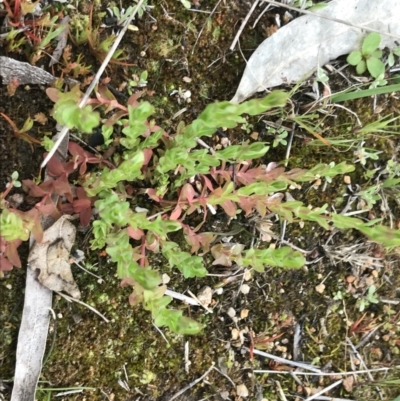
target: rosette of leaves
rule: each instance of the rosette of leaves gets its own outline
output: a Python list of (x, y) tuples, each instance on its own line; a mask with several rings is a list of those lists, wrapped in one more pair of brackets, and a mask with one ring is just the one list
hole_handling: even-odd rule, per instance
[(377, 78), (385, 73), (385, 66), (381, 59), (382, 59), (382, 50), (378, 49), (381, 41), (381, 36), (377, 33), (373, 32), (366, 36), (362, 44), (361, 50), (352, 51), (347, 58), (347, 62), (351, 65), (355, 66), (358, 74), (364, 74), (368, 69), (368, 71), (372, 77)]

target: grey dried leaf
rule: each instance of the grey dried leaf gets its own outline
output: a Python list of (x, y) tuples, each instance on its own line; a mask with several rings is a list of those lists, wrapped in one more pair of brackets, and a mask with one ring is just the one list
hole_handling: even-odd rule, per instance
[(40, 271), (38, 279), (43, 285), (53, 291), (65, 291), (73, 297), (79, 299), (81, 295), (78, 287), (73, 278), (69, 261), (69, 255), (75, 240), (76, 230), (75, 226), (70, 222), (71, 216), (65, 215), (44, 232), (42, 243), (35, 243), (31, 250), (28, 259), (28, 263), (32, 270), (38, 269)]
[(51, 56), (52, 58), (49, 64), (49, 66), (51, 66), (57, 63), (60, 59), (67, 44), (68, 36), (69, 26), (68, 26), (70, 18), (68, 15), (61, 20), (59, 24), (61, 25), (65, 25), (65, 29), (57, 36), (57, 45), (53, 52)]
[(257, 92), (276, 86), (298, 82), (310, 76), (317, 67), (360, 48), (362, 41), (366, 35), (365, 30), (328, 19), (333, 18), (355, 25), (377, 30), (381, 32), (382, 38), (380, 48), (386, 47), (392, 49), (398, 46), (395, 37), (385, 35), (385, 32), (400, 38), (400, 26), (397, 19), (400, 12), (400, 2), (396, 0), (386, 0), (384, 8), (380, 2), (367, 0), (333, 0), (324, 8), (315, 12), (328, 18), (321, 18), (316, 15), (307, 15), (300, 17), (289, 23), (263, 42), (256, 50), (248, 61), (246, 68), (232, 103), (240, 103)]

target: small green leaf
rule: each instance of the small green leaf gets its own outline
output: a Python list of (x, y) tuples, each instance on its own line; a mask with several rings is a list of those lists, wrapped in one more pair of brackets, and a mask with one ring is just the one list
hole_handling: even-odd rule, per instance
[(388, 58), (387, 63), (389, 67), (392, 67), (394, 65), (395, 61), (395, 60), (393, 52), (390, 52)]
[(363, 42), (361, 51), (363, 55), (364, 56), (368, 56), (370, 55), (378, 48), (381, 41), (381, 35), (375, 32), (371, 32), (371, 33), (367, 35)]
[(24, 123), (23, 127), (20, 130), (21, 133), (24, 133), (29, 131), (33, 126), (33, 121), (29, 116)]
[(367, 68), (367, 66), (365, 60), (361, 60), (360, 63), (357, 64), (356, 69), (357, 73), (361, 75), (361, 74), (365, 73), (365, 72)]
[(353, 52), (349, 54), (347, 58), (347, 62), (351, 65), (356, 66), (360, 63), (362, 59), (362, 55), (360, 51), (353, 51)]
[(379, 50), (375, 50), (371, 55), (371, 57), (374, 57), (380, 59), (382, 58), (383, 54), (382, 50), (378, 49)]
[(385, 67), (382, 61), (374, 57), (371, 57), (366, 60), (366, 62), (368, 70), (372, 77), (376, 78), (385, 73)]
[(45, 149), (46, 151), (50, 151), (54, 145), (54, 141), (48, 137), (44, 137), (41, 144)]

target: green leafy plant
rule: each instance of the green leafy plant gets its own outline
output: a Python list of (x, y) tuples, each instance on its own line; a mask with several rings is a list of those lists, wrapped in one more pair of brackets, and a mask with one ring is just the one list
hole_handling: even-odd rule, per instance
[(382, 55), (382, 50), (378, 49), (381, 41), (381, 37), (378, 33), (372, 32), (367, 35), (363, 41), (361, 49), (351, 52), (347, 58), (347, 62), (351, 65), (355, 66), (358, 74), (364, 74), (368, 69), (368, 71), (372, 77), (377, 78), (384, 75), (385, 69), (385, 64), (381, 61)]
[[(255, 99), (239, 104), (220, 102), (211, 104), (190, 124), (179, 123), (174, 135), (168, 134), (150, 119), (155, 107), (145, 101), (138, 101), (143, 92), (132, 94), (125, 106), (120, 104), (106, 88), (100, 85), (95, 99), (90, 100), (91, 105), (107, 111), (117, 109), (116, 113), (104, 121), (102, 131), (106, 140), (110, 141), (115, 127), (121, 130), (120, 144), (123, 148), (122, 154), (114, 156), (114, 164), (86, 174), (84, 186), (87, 198), (93, 199), (100, 218), (93, 222), (93, 239), (91, 243), (93, 249), (105, 249), (116, 267), (123, 284), (134, 287), (129, 301), (133, 305), (142, 304), (144, 308), (152, 313), (155, 324), (163, 325), (181, 334), (193, 334), (201, 330), (201, 325), (185, 316), (179, 311), (169, 308), (171, 298), (165, 295), (166, 286), (162, 284), (160, 271), (151, 266), (152, 254), (162, 254), (168, 267), (178, 269), (184, 278), (204, 277), (207, 273), (203, 258), (195, 254), (209, 252), (215, 234), (200, 230), (210, 215), (220, 208), (231, 220), (257, 213), (261, 218), (272, 212), (291, 223), (301, 220), (315, 222), (328, 230), (333, 225), (342, 229), (355, 228), (376, 241), (385, 242), (389, 247), (400, 243), (400, 234), (386, 227), (346, 216), (329, 213), (328, 206), (309, 208), (298, 201), (283, 202), (283, 191), (296, 183), (317, 181), (324, 177), (328, 182), (336, 176), (353, 171), (354, 167), (345, 163), (319, 163), (310, 170), (296, 169), (288, 171), (272, 162), (268, 167), (252, 164), (268, 152), (269, 146), (262, 142), (239, 144), (210, 153), (207, 149), (198, 148), (198, 138), (210, 137), (221, 127), (232, 129), (247, 123), (249, 116), (254, 116), (274, 108), (283, 108), (288, 96), (282, 92), (274, 92), (262, 99)], [(262, 271), (266, 265), (282, 268), (300, 268), (305, 262), (302, 254), (288, 247), (261, 249), (245, 249), (244, 245), (213, 249), (213, 254), (217, 259)], [(79, 102), (79, 94), (76, 88), (73, 94), (59, 95), (54, 109), (58, 111), (66, 99)], [(197, 212), (203, 217), (197, 227), (190, 227), (186, 219)], [(69, 115), (59, 112), (54, 117), (65, 119)], [(153, 202), (137, 203), (141, 196)], [(182, 236), (186, 243), (176, 240), (177, 236)], [(72, 117), (69, 122), (73, 126), (77, 123)], [(80, 160), (92, 160), (82, 156)]]

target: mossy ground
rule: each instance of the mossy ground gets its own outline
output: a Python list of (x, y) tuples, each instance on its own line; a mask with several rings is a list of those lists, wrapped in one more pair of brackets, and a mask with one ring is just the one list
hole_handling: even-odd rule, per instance
[[(180, 396), (179, 400), (221, 399), (224, 390), (232, 399), (239, 400), (235, 386), (245, 384), (250, 393), (249, 399), (277, 400), (279, 396), (279, 384), (287, 397), (330, 384), (332, 379), (301, 378), (302, 386), (286, 374), (252, 374), (252, 369), (282, 369), (257, 356), (252, 360), (243, 346), (250, 347), (250, 331), (268, 338), (280, 335), (275, 341), (262, 343), (259, 337), (255, 339), (256, 347), (263, 348), (276, 355), (291, 359), (295, 322), (302, 322), (301, 360), (314, 361), (319, 367), (330, 363), (335, 371), (351, 369), (346, 337), (350, 337), (355, 344), (374, 327), (381, 325), (374, 337), (361, 350), (369, 368), (399, 365), (399, 307), (384, 303), (370, 304), (363, 313), (350, 293), (347, 277), (356, 274), (347, 263), (333, 265), (322, 246), (331, 233), (313, 225), (296, 223), (289, 226), (285, 239), (312, 253), (308, 257), (309, 263), (302, 270), (282, 271), (272, 268), (263, 273), (254, 273), (249, 281), (250, 291), (246, 296), (239, 291), (241, 278), (223, 287), (222, 295), (214, 295), (215, 306), (212, 315), (174, 300), (173, 307), (185, 309), (185, 313), (206, 325), (201, 335), (186, 338), (161, 329), (165, 337), (154, 327), (149, 313), (140, 308), (133, 308), (128, 304), (129, 289), (120, 287), (113, 265), (100, 253), (91, 251), (86, 241), (78, 241), (77, 247), (84, 250), (91, 265), (98, 264), (91, 269), (103, 282), (74, 267), (74, 273), (85, 302), (97, 309), (109, 319), (108, 324), (89, 310), (77, 304), (71, 304), (56, 295), (53, 308), (57, 319), (51, 323), (47, 349), (37, 397), (39, 401), (54, 399), (55, 389), (92, 388), (81, 393), (61, 396), (59, 400), (168, 400), (176, 393), (202, 375), (213, 363), (224, 375), (214, 370), (201, 382)], [(188, 124), (210, 101), (231, 99), (246, 64), (239, 51), (228, 51), (240, 21), (247, 14), (248, 6), (240, 1), (223, 2), (207, 23), (208, 15), (184, 10), (179, 1), (169, 0), (150, 12), (156, 23), (147, 15), (137, 23), (139, 32), (129, 32), (123, 43), (129, 63), (135, 63), (136, 67), (112, 66), (106, 71), (115, 86), (126, 80), (129, 73), (147, 70), (149, 74), (148, 88), (155, 93), (149, 100), (156, 108), (155, 119), (168, 131), (173, 133), (178, 121), (171, 117), (183, 107), (189, 108), (180, 118)], [(0, 379), (4, 380), (7, 395), (12, 380), (19, 323), (23, 304), (25, 269), (16, 269), (0, 279)], [(0, 120), (0, 132), (8, 142), (2, 156), (1, 190), (12, 171), (17, 170), (24, 180), (38, 173), (41, 151), (37, 148), (33, 156), (28, 145), (13, 138), (12, 129)], [(21, 126), (26, 117), (41, 111), (48, 115), (53, 104), (45, 98), (19, 87), (14, 97), (6, 97), (4, 88), (0, 88), (0, 109)], [(352, 150), (344, 154), (328, 147), (318, 148), (307, 145), (308, 135), (303, 132), (295, 138), (288, 167), (309, 168), (320, 162), (354, 161)], [(324, 192), (306, 185), (291, 194), (308, 205), (319, 206), (342, 198), (347, 189), (340, 176)], [(384, 266), (374, 277), (379, 296), (391, 299), (399, 298), (400, 277), (388, 256)], [(172, 289), (181, 292), (189, 289), (196, 294), (204, 285), (218, 287), (224, 277), (184, 280), (176, 271), (169, 271)], [(266, 15), (264, 22), (254, 29), (246, 28), (241, 37), (242, 54), (247, 58), (265, 36), (273, 17)], [(379, 398), (373, 386), (367, 386), (364, 377), (349, 390), (339, 387), (334, 394), (339, 397), (371, 401)], [(354, 117), (340, 109), (338, 117), (327, 119), (326, 138), (347, 134), (349, 124), (354, 125)], [(362, 100), (349, 105), (364, 123), (380, 116), (372, 115), (370, 101)], [(388, 138), (370, 137), (369, 144), (386, 152), (381, 159), (386, 160), (393, 156)], [(180, 87), (191, 91), (191, 104), (183, 103), (169, 93)], [(263, 162), (282, 161), (286, 152), (283, 146), (269, 151)], [(248, 133), (241, 129), (226, 132), (233, 144), (248, 140)], [(365, 169), (360, 166), (350, 175), (353, 183), (366, 186)], [(356, 243), (352, 232), (335, 235), (335, 244)], [(75, 55), (83, 51), (88, 64), (99, 65), (95, 58), (81, 46), (72, 48)], [(386, 400), (398, 395), (397, 389), (383, 388)], [(189, 342), (189, 370), (185, 370), (185, 342)], [(395, 111), (395, 100), (382, 100), (389, 103), (386, 112)], [(210, 260), (209, 271), (213, 274), (222, 273)], [(234, 339), (235, 330), (244, 332), (243, 342)], [(253, 120), (253, 130), (262, 132), (262, 123)], [(211, 10), (215, 4), (203, 1), (202, 10)], [(315, 289), (323, 281), (326, 290), (320, 294)], [(231, 306), (237, 311), (233, 319), (227, 313)], [(105, 4), (94, 7), (94, 13), (105, 8)], [(33, 133), (40, 138), (46, 127)], [(370, 271), (363, 271), (362, 278), (371, 277)], [(252, 238), (241, 237), (247, 246)], [(160, 260), (160, 271), (168, 271)], [(183, 77), (191, 77), (191, 83), (183, 81)], [(358, 327), (352, 324), (362, 318)], [(119, 384), (118, 380), (126, 381), (126, 386)], [(218, 215), (224, 224), (227, 218)], [(204, 30), (194, 45), (204, 24)], [(28, 110), (19, 104), (29, 104)], [(279, 233), (279, 222), (274, 229)], [(375, 379), (384, 377), (374, 374)]]

